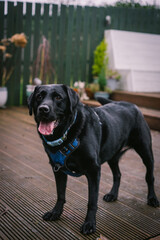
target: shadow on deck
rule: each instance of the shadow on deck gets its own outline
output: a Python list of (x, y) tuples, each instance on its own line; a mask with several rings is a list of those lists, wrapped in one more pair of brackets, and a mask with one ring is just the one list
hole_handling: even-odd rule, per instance
[[(56, 201), (56, 192), (55, 183), (52, 171), (40, 140), (36, 131), (36, 127), (32, 117), (29, 117), (27, 108), (15, 108), (0, 110), (0, 185), (1, 193), (0, 197), (1, 201), (0, 208), (1, 229), (0, 234), (0, 239), (46, 239), (96, 239), (101, 234), (111, 240), (136, 239), (149, 239), (156, 236), (156, 240), (160, 239), (158, 236), (160, 233), (160, 209), (155, 209), (146, 205), (147, 189), (145, 181), (145, 168), (138, 156), (134, 151), (130, 151), (123, 156), (120, 163), (122, 175), (119, 197), (118, 201), (113, 203), (107, 203), (103, 201), (103, 195), (110, 190), (112, 183), (112, 177), (111, 172), (107, 164), (102, 165), (102, 169), (97, 217), (97, 229), (96, 233), (88, 236), (83, 236), (79, 231), (81, 225), (85, 217), (87, 206), (87, 182), (84, 176), (79, 178), (69, 177), (68, 181), (65, 208), (60, 220), (53, 222), (44, 222), (41, 217), (43, 213), (51, 209)], [(152, 130), (153, 146), (153, 150), (155, 158), (155, 188), (158, 198), (160, 199), (160, 133)]]

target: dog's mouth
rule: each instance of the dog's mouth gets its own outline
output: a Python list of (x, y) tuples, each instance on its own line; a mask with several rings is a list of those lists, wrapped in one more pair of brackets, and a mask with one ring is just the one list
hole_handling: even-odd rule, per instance
[(48, 123), (41, 121), (39, 125), (38, 130), (42, 135), (49, 135), (53, 134), (55, 128), (58, 126), (59, 122), (60, 121), (56, 120), (54, 121), (48, 122)]

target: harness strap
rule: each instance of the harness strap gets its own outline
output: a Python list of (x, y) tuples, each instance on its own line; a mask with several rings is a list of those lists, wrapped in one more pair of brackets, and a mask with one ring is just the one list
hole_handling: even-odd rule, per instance
[[(66, 174), (77, 177), (81, 176), (82, 174), (77, 173), (70, 171), (67, 167), (67, 166), (66, 162), (70, 155), (79, 147), (80, 143), (79, 139), (74, 139), (74, 141), (70, 143), (66, 146), (59, 150), (55, 153), (53, 153), (48, 150), (47, 151), (53, 164), (54, 164), (54, 172), (60, 171), (59, 170), (61, 169), (65, 174)], [(67, 170), (64, 170), (60, 168), (64, 168), (63, 167), (67, 168)]]

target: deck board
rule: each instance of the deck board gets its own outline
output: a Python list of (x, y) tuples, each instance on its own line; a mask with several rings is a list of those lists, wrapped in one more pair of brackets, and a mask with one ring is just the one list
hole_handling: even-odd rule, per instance
[[(101, 177), (97, 217), (97, 229), (96, 233), (88, 236), (83, 236), (79, 231), (80, 227), (84, 220), (87, 208), (87, 203), (88, 191), (86, 178), (83, 176), (79, 178), (69, 177), (67, 187), (66, 202), (61, 219), (55, 222), (44, 222), (41, 217), (43, 213), (51, 209), (56, 201), (56, 195), (55, 182), (51, 168), (36, 130), (36, 126), (32, 117), (29, 116), (27, 108), (13, 107), (4, 110), (0, 110), (0, 185), (1, 193), (0, 197), (1, 201), (0, 212), (0, 217), (2, 221), (2, 228), (0, 233), (1, 239), (95, 239), (102, 234), (108, 239), (129, 239), (146, 239), (156, 236), (160, 233), (160, 208), (157, 209), (147, 206), (146, 202), (147, 192), (147, 187), (144, 179), (145, 175), (145, 169), (138, 155), (133, 151), (128, 151), (123, 157), (120, 162), (120, 168), (122, 173), (122, 177), (118, 201), (111, 203), (107, 203), (103, 201), (103, 195), (110, 190), (112, 183), (112, 174), (107, 164), (103, 164)], [(155, 158), (155, 189), (158, 197), (160, 200), (160, 133), (152, 130), (153, 150)]]

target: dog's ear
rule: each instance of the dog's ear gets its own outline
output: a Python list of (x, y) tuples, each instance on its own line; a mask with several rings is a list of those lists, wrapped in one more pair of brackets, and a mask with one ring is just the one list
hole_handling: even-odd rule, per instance
[(28, 97), (27, 101), (29, 110), (29, 114), (32, 115), (32, 111), (35, 98), (35, 94), (37, 90), (39, 87), (40, 86), (36, 86), (36, 87), (33, 93)]
[(63, 85), (63, 87), (67, 93), (69, 99), (70, 105), (70, 109), (71, 113), (72, 113), (78, 104), (80, 100), (78, 94), (71, 88), (65, 85)]
[(27, 101), (29, 110), (29, 115), (32, 115), (32, 111), (34, 100), (34, 94), (35, 96), (34, 92), (28, 97)]

